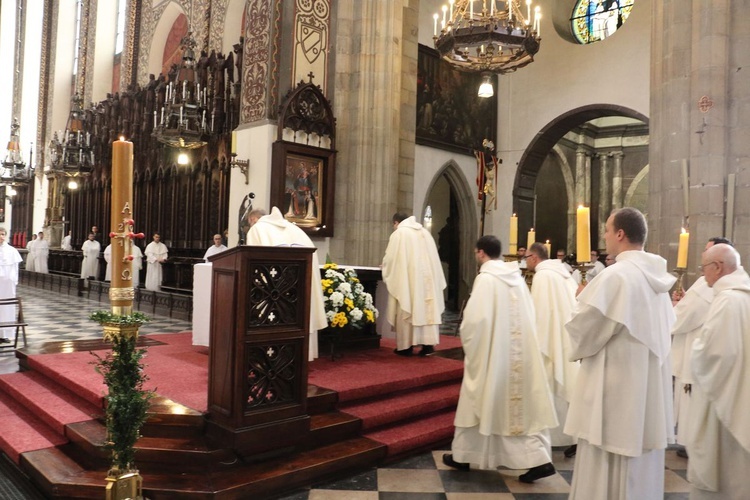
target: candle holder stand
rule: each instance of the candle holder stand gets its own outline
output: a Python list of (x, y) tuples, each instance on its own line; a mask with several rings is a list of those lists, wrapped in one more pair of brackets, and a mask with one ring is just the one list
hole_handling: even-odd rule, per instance
[(237, 159), (237, 153), (232, 153), (231, 156), (230, 166), (239, 168), (241, 172), (245, 177), (245, 184), (249, 186), (249, 160), (241, 160)]
[(516, 254), (504, 254), (503, 257), (505, 262), (518, 262), (520, 261), (520, 257)]
[(581, 285), (586, 285), (587, 283), (586, 274), (595, 267), (591, 262), (577, 262), (574, 268), (580, 271), (581, 277)]
[(675, 291), (679, 297), (684, 293), (683, 282), (683, 278), (687, 271), (687, 267), (676, 267), (673, 272), (677, 273), (677, 279)]

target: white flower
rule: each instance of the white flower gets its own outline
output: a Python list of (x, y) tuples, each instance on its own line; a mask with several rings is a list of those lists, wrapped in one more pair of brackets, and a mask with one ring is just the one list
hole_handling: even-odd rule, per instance
[(344, 304), (344, 295), (338, 291), (334, 291), (330, 296), (330, 299), (334, 307), (338, 307)]
[(364, 290), (364, 288), (362, 284), (360, 283), (356, 283), (354, 286), (354, 293), (357, 294), (361, 294)]
[(325, 274), (326, 278), (331, 279), (336, 279), (340, 280), (343, 279), (343, 276), (335, 270), (333, 269), (328, 269)]
[(342, 283), (338, 285), (337, 290), (338, 291), (347, 296), (351, 299), (351, 290), (352, 292), (351, 285), (348, 283)]
[(331, 310), (330, 310), (326, 312), (326, 316), (329, 323), (332, 321), (336, 313), (335, 311)]
[(350, 315), (353, 320), (358, 321), (362, 319), (363, 313), (359, 308), (355, 308), (350, 311)]

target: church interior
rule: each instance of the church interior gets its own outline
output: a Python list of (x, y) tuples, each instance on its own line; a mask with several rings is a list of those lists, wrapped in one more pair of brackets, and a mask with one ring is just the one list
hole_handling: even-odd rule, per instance
[[(555, 481), (537, 488), (472, 472), (470, 482), (435, 464), (434, 455), (449, 445), (460, 374), (456, 324), (477, 273), (473, 245), (485, 233), (499, 237), (504, 255), (526, 242), (542, 241), (576, 259), (578, 206), (590, 207), (590, 246), (605, 255), (604, 225), (612, 210), (633, 206), (647, 216), (647, 250), (666, 258), (670, 270), (679, 267), (685, 288), (697, 278), (705, 242), (716, 235), (731, 239), (741, 256), (750, 250), (750, 199), (743, 196), (750, 188), (750, 84), (745, 76), (750, 69), (750, 31), (743, 25), (748, 2), (684, 0), (473, 0), (467, 4), (499, 24), (486, 41), (463, 50), (441, 46), (446, 25), (462, 1), (434, 0), (6, 0), (0, 3), (0, 66), (7, 70), (0, 82), (0, 139), (8, 141), (0, 177), (0, 224), (23, 255), (32, 235), (42, 231), (49, 244), (49, 275), (21, 270), (19, 296), (28, 297), (29, 351), (19, 360), (3, 352), (4, 371), (32, 368), (44, 342), (89, 342), (69, 349), (82, 356), (102, 337), (77, 311), (109, 302), (103, 264), (94, 279), (80, 280), (81, 248), (93, 227), (102, 249), (111, 243), (113, 141), (133, 142), (133, 219), (145, 238), (133, 242), (143, 250), (156, 232), (169, 250), (160, 291), (136, 289), (133, 307), (163, 321), (153, 333), (187, 332), (198, 309), (193, 299), (194, 270), (217, 233), (229, 249), (245, 244), (250, 210), (276, 207), (314, 241), (321, 262), (375, 269), (382, 263), (395, 211), (413, 215), (435, 238), (446, 281), (445, 353), (436, 359), (430, 387), (404, 386), (400, 390), (423, 390), (444, 404), (410, 412), (431, 411), (433, 431), (406, 440), (414, 414), (404, 414), (401, 428), (349, 421), (321, 420), (337, 408), (367, 414), (368, 395), (332, 396), (325, 387), (326, 351), (310, 365), (307, 410), (318, 416), (316, 433), (288, 463), (265, 447), (253, 448), (277, 468), (296, 467), (302, 471), (290, 478), (266, 470), (240, 486), (242, 472), (213, 474), (211, 484), (199, 484), (200, 469), (228, 459), (220, 449), (204, 448), (192, 455), (187, 449), (203, 429), (204, 400), (160, 413), (170, 429), (146, 425), (143, 457), (148, 464), (167, 454), (158, 438), (181, 438), (178, 462), (143, 474), (151, 498), (564, 498), (569, 488), (572, 465), (557, 452)], [(27, 456), (3, 447), (11, 473), (26, 478), (48, 498), (101, 498), (106, 470), (94, 463), (103, 453), (85, 424), (56, 421), (62, 432), (46, 432), (57, 453)], [(666, 499), (687, 498), (686, 463), (669, 451)], [(311, 457), (342, 431), (340, 460)], [(680, 233), (689, 232), (686, 267), (677, 263)], [(378, 330), (386, 347), (385, 303), (380, 296)], [(144, 336), (143, 345), (166, 350), (170, 342)], [(190, 486), (180, 490), (179, 467), (187, 464)], [(26, 382), (13, 389), (0, 382), (0, 401), (4, 402)], [(56, 381), (92, 391), (85, 381)], [(403, 470), (421, 478), (410, 486)], [(514, 32), (519, 15), (529, 23)], [(81, 401), (80, 413), (97, 403)], [(72, 250), (60, 248), (68, 234)]]

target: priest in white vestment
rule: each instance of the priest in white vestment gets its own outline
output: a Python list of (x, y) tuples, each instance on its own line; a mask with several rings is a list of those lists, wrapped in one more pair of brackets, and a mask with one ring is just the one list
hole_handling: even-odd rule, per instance
[(48, 274), (49, 243), (44, 238), (44, 233), (40, 231), (37, 238), (34, 243), (31, 252), (34, 256), (34, 261), (35, 271), (44, 274)]
[(99, 255), (101, 251), (101, 246), (99, 242), (95, 240), (95, 233), (89, 233), (88, 238), (83, 244), (81, 248), (83, 255), (83, 259), (81, 271), (81, 278), (86, 279), (90, 277), (97, 279), (99, 267)]
[(667, 272), (666, 261), (659, 256), (643, 251), (647, 233), (647, 224), (644, 215), (634, 208), (624, 208), (616, 211), (608, 218), (604, 237), (608, 253), (616, 256), (616, 264), (605, 269), (579, 293), (575, 314), (566, 326), (571, 342), (571, 360), (581, 359), (581, 363), (564, 431), (577, 439), (577, 451), (570, 499), (617, 499), (663, 500), (664, 486), (665, 449), (674, 439), (672, 408), (672, 378), (670, 358), (670, 331), (675, 319), (669, 291), (676, 279)]
[(134, 242), (131, 246), (131, 250), (133, 258), (132, 263), (132, 280), (134, 288), (138, 288), (140, 281), (140, 272), (142, 269), (143, 252), (141, 250)]
[(162, 265), (168, 258), (168, 250), (166, 245), (160, 241), (160, 234), (154, 233), (152, 242), (147, 245), (144, 253), (148, 262), (145, 283), (146, 290), (160, 291), (163, 277), (162, 272)]
[(222, 236), (219, 234), (215, 234), (213, 237), (214, 244), (208, 248), (204, 255), (204, 261), (208, 263), (208, 258), (212, 256), (227, 250), (227, 248), (222, 242)]
[[(22, 260), (19, 252), (6, 241), (7, 232), (4, 228), (0, 227), (0, 299), (16, 298), (16, 286), (18, 282), (18, 265)], [(0, 322), (13, 322), (16, 320), (15, 315), (15, 306), (10, 305), (0, 307)], [(15, 328), (5, 328), (0, 330), (0, 343), (10, 343), (15, 334)]]
[(465, 353), (463, 379), (454, 423), (456, 428), (451, 453), (443, 456), (444, 464), (462, 470), (468, 470), (470, 466), (482, 469), (494, 469), (500, 466), (516, 469), (530, 469), (518, 479), (528, 483), (554, 474), (548, 430), (558, 424), (535, 331), (534, 308), (528, 288), (516, 262), (507, 263), (500, 260), (501, 246), (497, 237), (486, 235), (477, 240), (475, 256), (481, 267), (464, 310), (460, 333), (463, 349)]
[(392, 220), (394, 230), (389, 239), (382, 265), (382, 276), (389, 293), (387, 317), (388, 321), (395, 329), (397, 346), (395, 352), (406, 357), (412, 355), (413, 346), (422, 345), (419, 355), (424, 356), (434, 353), (434, 346), (439, 343), (439, 331), (445, 306), (443, 293), (446, 283), (434, 238), (413, 216), (397, 213)]
[(748, 498), (748, 484), (747, 475), (750, 470), (750, 361), (750, 278), (740, 264), (740, 255), (728, 244), (716, 244), (702, 254), (702, 267), (706, 282), (712, 289), (714, 296), (704, 325), (692, 346), (691, 365), (693, 380), (687, 441), (688, 460), (688, 479), (692, 485), (690, 500), (718, 499), (727, 500), (743, 500)]
[[(697, 337), (707, 317), (714, 293), (706, 282), (705, 277), (700, 276), (683, 296), (678, 296), (677, 292), (673, 293), (673, 301), (679, 301), (675, 306), (676, 321), (672, 329), (672, 342), (671, 353), (674, 382), (674, 414), (676, 429), (676, 442), (684, 447), (687, 443), (687, 430), (689, 426), (690, 405), (693, 379), (690, 366), (691, 348), (694, 341)], [(715, 237), (708, 241), (705, 250), (719, 243), (732, 244), (728, 239)], [(680, 449), (678, 455), (686, 457), (684, 450)]]
[(33, 251), (32, 251), (36, 241), (37, 235), (33, 234), (31, 240), (27, 242), (26, 247), (27, 253), (25, 265), (25, 271), (36, 272), (35, 259), (35, 255)]
[(73, 249), (71, 241), (72, 237), (72, 233), (70, 230), (67, 235), (62, 239), (61, 244), (61, 249), (64, 250), (73, 250)]
[[(575, 444), (575, 439), (563, 433), (565, 419), (572, 396), (579, 365), (578, 361), (570, 361), (570, 340), (564, 326), (571, 318), (576, 304), (576, 283), (561, 261), (549, 258), (545, 245), (537, 241), (527, 252), (527, 268), (534, 272), (531, 294), (536, 314), (536, 330), (539, 346), (543, 357), (548, 383), (551, 389), (559, 426), (550, 430), (552, 446), (569, 446)], [(565, 456), (571, 456), (575, 453), (573, 449), (568, 449)]]
[(108, 282), (111, 281), (111, 243), (104, 249), (103, 256), (106, 263), (105, 276), (104, 280)]
[[(315, 248), (314, 244), (307, 234), (300, 228), (294, 224), (286, 220), (278, 208), (273, 206), (270, 215), (263, 215), (263, 210), (254, 210), (249, 214), (248, 219), (252, 225), (247, 234), (246, 240), (248, 245), (265, 246), (299, 246)], [(310, 288), (310, 328), (308, 360), (312, 360), (318, 357), (318, 330), (328, 327), (320, 277), (320, 265), (316, 249), (312, 256), (312, 268)]]

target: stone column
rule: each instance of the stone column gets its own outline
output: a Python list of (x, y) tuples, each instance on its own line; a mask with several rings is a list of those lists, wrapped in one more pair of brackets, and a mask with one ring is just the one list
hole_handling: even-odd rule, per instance
[(336, 214), (347, 214), (336, 221), (335, 236), (330, 245), (332, 258), (347, 264), (376, 265), (380, 263), (391, 231), (390, 218), (397, 209), (411, 212), (413, 203), (414, 135), (416, 116), (416, 74), (418, 18), (418, 0), (342, 0), (337, 2), (336, 65), (335, 85), (337, 90), (334, 108), (339, 132), (336, 181)]
[(585, 158), (584, 165), (584, 178), (585, 182), (584, 193), (584, 205), (590, 206), (591, 202), (591, 171), (592, 155), (588, 153)]
[[(676, 264), (678, 237), (683, 215), (681, 162), (687, 158), (689, 165), (689, 223), (691, 234), (687, 268), (693, 270), (699, 262), (700, 253), (709, 237), (725, 234), (726, 225), (732, 225), (737, 249), (742, 256), (750, 252), (750, 225), (736, 223), (750, 217), (750, 143), (747, 132), (750, 128), (750, 114), (739, 111), (750, 106), (750, 87), (741, 72), (747, 67), (750, 32), (745, 24), (747, 3), (724, 0), (706, 1), (690, 0), (665, 0), (653, 3), (651, 70), (649, 213), (650, 232), (648, 249), (668, 259), (671, 268)], [(737, 174), (737, 189), (733, 220), (726, 221), (725, 191), (726, 179), (731, 172)]]
[(606, 223), (610, 213), (611, 188), (610, 184), (611, 180), (609, 165), (609, 161), (611, 153), (601, 153), (596, 156), (600, 159), (600, 174), (599, 183), (600, 193), (598, 211), (599, 232), (598, 237), (598, 243), (597, 248), (605, 248), (604, 236)]
[(612, 210), (622, 208), (623, 198), (622, 179), (623, 181), (622, 163), (624, 155), (623, 151), (617, 151), (612, 153), (614, 160), (613, 164), (612, 187)]
[(576, 151), (575, 189), (575, 205), (577, 206), (584, 203), (585, 197), (586, 182), (587, 177), (585, 173), (586, 150), (579, 147)]

